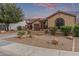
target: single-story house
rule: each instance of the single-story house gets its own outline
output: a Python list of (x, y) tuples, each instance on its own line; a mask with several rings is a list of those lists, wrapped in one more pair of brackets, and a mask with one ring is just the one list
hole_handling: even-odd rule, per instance
[(28, 29), (31, 29), (36, 31), (45, 29), (46, 28), (47, 28), (46, 24), (44, 23), (46, 23), (46, 19), (43, 19), (40, 18), (27, 22), (28, 25), (27, 26)]
[(56, 27), (60, 28), (62, 26), (67, 25), (71, 26), (75, 24), (76, 24), (76, 15), (69, 13), (61, 11), (57, 11), (57, 12), (51, 15), (46, 18), (47, 20), (48, 27), (58, 26)]
[(60, 30), (60, 27), (65, 25), (72, 26), (75, 24), (77, 24), (76, 15), (62, 11), (57, 11), (57, 12), (49, 16), (44, 19), (39, 18), (39, 19), (32, 20), (26, 23), (28, 24), (27, 27), (28, 28), (34, 30), (40, 30), (45, 29), (50, 27), (57, 26)]
[(26, 21), (24, 19), (23, 21), (16, 23), (10, 24), (10, 30), (17, 30), (17, 27), (20, 26), (25, 27), (26, 23)]
[[(17, 30), (18, 25), (19, 26), (23, 26), (23, 28), (26, 24), (26, 21), (24, 20), (22, 21), (17, 23), (13, 23), (9, 25), (9, 29), (12, 30)], [(4, 24), (6, 23), (0, 23), (0, 30), (5, 30), (6, 25)]]

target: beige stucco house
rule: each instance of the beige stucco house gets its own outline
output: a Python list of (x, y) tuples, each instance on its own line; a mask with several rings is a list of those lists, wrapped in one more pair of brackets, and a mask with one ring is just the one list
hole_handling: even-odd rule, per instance
[(40, 21), (36, 20), (32, 22), (32, 30), (40, 30), (41, 26)]
[(46, 29), (50, 27), (57, 26), (59, 29), (60, 27), (65, 25), (66, 27), (66, 25), (71, 26), (72, 26), (76, 23), (77, 23), (76, 19), (76, 15), (65, 12), (61, 11), (57, 11), (57, 12), (43, 19), (39, 18), (32, 21), (32, 19), (28, 24), (27, 22), (28, 26), (26, 27), (32, 30), (39, 30)]
[(43, 19), (39, 18), (37, 19), (36, 19), (27, 23), (28, 24), (27, 27), (29, 29), (37, 31), (45, 29), (47, 26), (45, 25), (46, 21), (46, 19)]
[(46, 18), (47, 20), (48, 27), (58, 26), (56, 27), (60, 28), (60, 26), (67, 25), (71, 26), (75, 24), (76, 22), (76, 15), (75, 15), (61, 11), (57, 11), (57, 12), (51, 15)]

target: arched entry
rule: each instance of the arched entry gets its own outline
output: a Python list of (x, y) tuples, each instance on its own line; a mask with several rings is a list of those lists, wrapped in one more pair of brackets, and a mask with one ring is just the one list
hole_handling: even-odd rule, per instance
[(55, 22), (55, 24), (58, 28), (59, 30), (61, 26), (65, 25), (65, 22), (63, 18), (57, 18)]

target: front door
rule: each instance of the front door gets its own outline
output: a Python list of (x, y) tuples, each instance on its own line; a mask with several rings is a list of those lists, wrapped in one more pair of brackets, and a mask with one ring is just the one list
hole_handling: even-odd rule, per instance
[(64, 19), (62, 18), (57, 18), (55, 22), (55, 24), (58, 28), (59, 30), (60, 28), (60, 27), (65, 25)]

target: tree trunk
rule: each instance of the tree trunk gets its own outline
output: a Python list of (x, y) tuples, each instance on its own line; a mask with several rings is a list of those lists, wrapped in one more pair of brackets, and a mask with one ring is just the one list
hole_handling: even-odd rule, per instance
[(9, 24), (6, 24), (6, 31), (9, 31)]
[(6, 32), (6, 23), (4, 29)]

